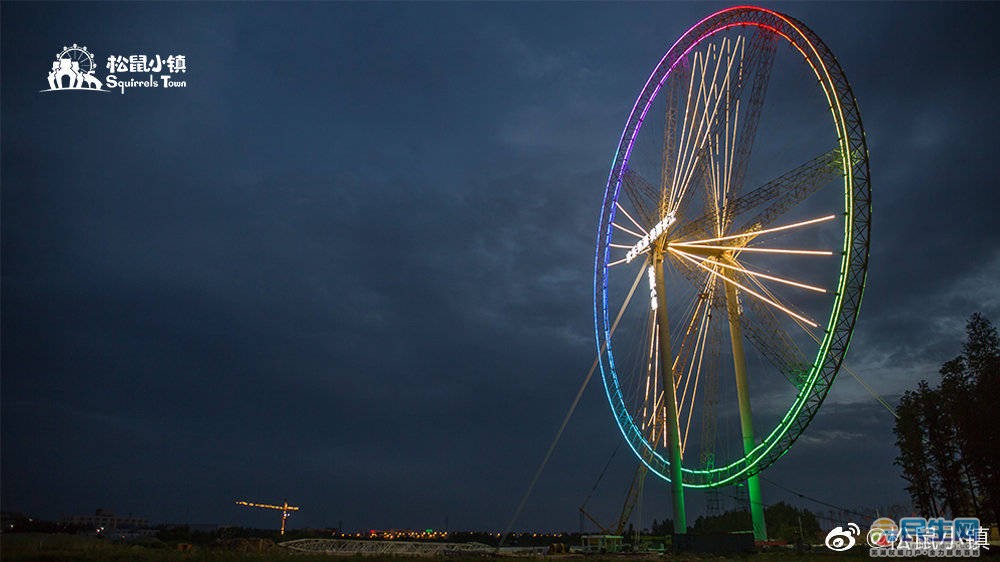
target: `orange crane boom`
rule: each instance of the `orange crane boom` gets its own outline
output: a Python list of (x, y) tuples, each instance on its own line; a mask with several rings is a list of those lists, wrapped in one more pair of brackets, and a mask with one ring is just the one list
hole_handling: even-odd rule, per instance
[(296, 511), (300, 510), (300, 507), (288, 505), (287, 499), (283, 501), (283, 505), (277, 505), (257, 503), (240, 500), (235, 500), (235, 504), (244, 506), (277, 510), (282, 510), (282, 517), (280, 534), (283, 536), (285, 533), (285, 523), (290, 511)]

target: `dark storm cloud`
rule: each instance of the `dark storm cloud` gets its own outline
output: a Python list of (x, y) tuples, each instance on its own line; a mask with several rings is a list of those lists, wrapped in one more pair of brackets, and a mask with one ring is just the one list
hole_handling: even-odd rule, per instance
[[(857, 65), (861, 79), (868, 81), (871, 91), (861, 98), (873, 161), (874, 200), (872, 266), (858, 337), (852, 348), (855, 366), (864, 366), (887, 393), (898, 393), (923, 376), (936, 381), (936, 367), (959, 352), (966, 318), (977, 310), (996, 320), (1000, 315), (996, 278), (1000, 278), (1000, 232), (995, 228), (998, 176), (995, 168), (997, 111), (989, 100), (989, 93), (1000, 87), (1000, 76), (985, 70), (996, 49), (988, 34), (977, 30), (976, 19), (996, 8), (964, 4), (942, 9), (936, 5), (913, 6), (903, 13), (877, 18), (870, 35), (890, 39), (867, 52), (878, 65)], [(939, 41), (913, 29), (955, 30)]]
[[(594, 226), (610, 155), (637, 90), (668, 44), (713, 5), (360, 5), (3, 4), (3, 505), (50, 517), (102, 507), (147, 514), (156, 520), (188, 519), (268, 525), (270, 518), (239, 511), (228, 503), (237, 496), (302, 502), (296, 525), (409, 526), (500, 527), (512, 511), (592, 358), (592, 275)], [(997, 11), (990, 5), (777, 5), (810, 25), (828, 42), (851, 78), (870, 136), (875, 203), (872, 272), (850, 361), (869, 383), (894, 396), (958, 352), (965, 317), (977, 309), (1000, 321), (995, 141), (996, 46), (983, 26)], [(768, 477), (853, 505), (903, 498), (891, 464), (890, 420), (844, 375), (809, 431)], [(580, 503), (619, 438), (596, 378), (521, 520), (524, 527), (573, 528)], [(55, 48), (77, 40), (99, 53), (178, 52), (189, 56), (188, 89), (72, 97), (38, 93)], [(612, 517), (634, 466), (622, 449), (592, 510)], [(649, 500), (645, 519), (666, 514), (666, 496)], [(876, 473), (869, 488), (854, 488), (859, 472)], [(875, 428), (857, 426), (858, 417), (882, 420)]]

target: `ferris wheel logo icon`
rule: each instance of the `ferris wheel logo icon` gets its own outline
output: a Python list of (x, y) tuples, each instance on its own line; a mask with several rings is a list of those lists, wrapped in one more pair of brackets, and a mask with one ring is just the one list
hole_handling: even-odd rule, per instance
[(93, 53), (89, 52), (86, 46), (80, 46), (75, 43), (68, 47), (64, 46), (61, 51), (57, 53), (47, 77), (49, 88), (41, 91), (45, 92), (69, 90), (78, 90), (108, 92), (102, 88), (102, 81), (95, 76), (96, 66)]

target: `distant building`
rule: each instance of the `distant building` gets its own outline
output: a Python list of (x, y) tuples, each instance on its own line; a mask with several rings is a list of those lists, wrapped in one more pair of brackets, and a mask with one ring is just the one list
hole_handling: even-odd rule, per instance
[(26, 514), (18, 512), (4, 511), (0, 511), (0, 529), (5, 532), (14, 530), (20, 528), (24, 528), (26, 524), (33, 523), (34, 519)]
[(134, 516), (130, 514), (125, 517), (116, 516), (113, 512), (103, 509), (97, 509), (93, 515), (77, 515), (63, 519), (63, 522), (76, 526), (87, 527), (109, 531), (121, 529), (141, 529), (149, 527), (148, 519), (144, 517)]

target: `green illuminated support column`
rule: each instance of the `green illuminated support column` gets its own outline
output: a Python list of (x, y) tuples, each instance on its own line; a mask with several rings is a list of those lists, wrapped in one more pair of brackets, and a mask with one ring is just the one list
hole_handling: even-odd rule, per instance
[(686, 519), (682, 473), (682, 462), (679, 438), (679, 429), (674, 377), (672, 365), (673, 363), (668, 323), (662, 248), (653, 252), (652, 263), (654, 274), (655, 301), (657, 305), (656, 314), (658, 330), (659, 362), (666, 406), (667, 428), (667, 440), (669, 447), (674, 523), (674, 534), (686, 534)]
[[(749, 395), (747, 374), (742, 332), (740, 321), (740, 307), (736, 287), (730, 283), (725, 283), (727, 303), (739, 408), (742, 435), (745, 454), (749, 455), (755, 446), (755, 441)], [(766, 527), (758, 475), (754, 474), (747, 479), (747, 484), (754, 537), (757, 542), (767, 540)]]

